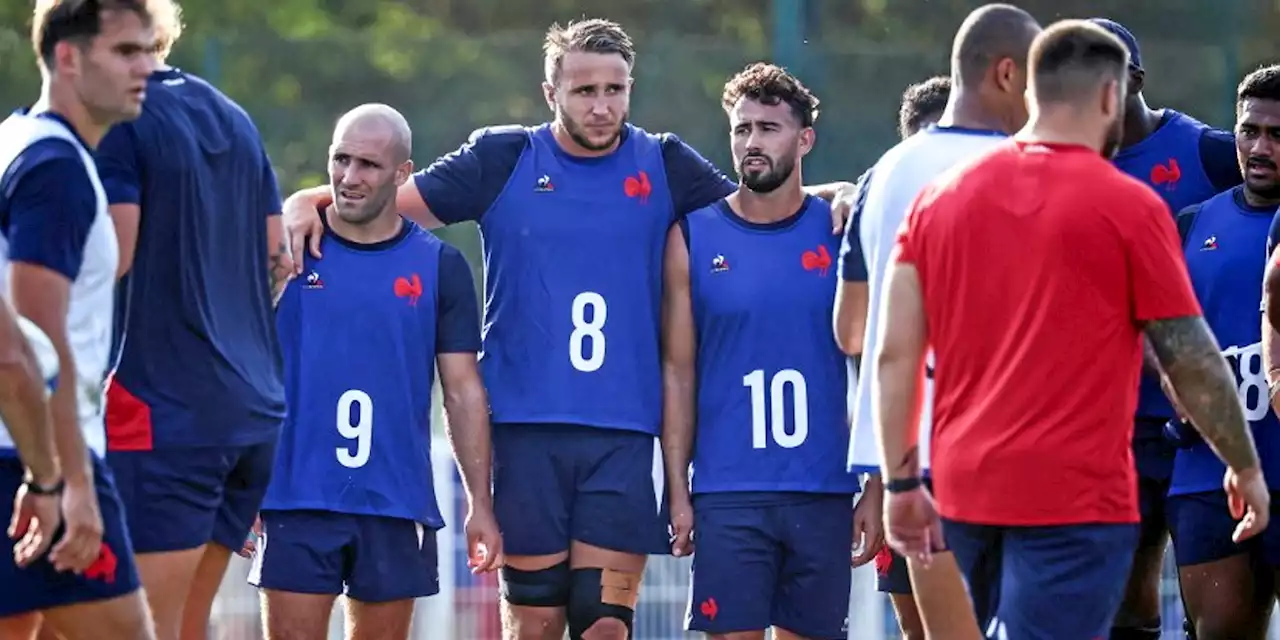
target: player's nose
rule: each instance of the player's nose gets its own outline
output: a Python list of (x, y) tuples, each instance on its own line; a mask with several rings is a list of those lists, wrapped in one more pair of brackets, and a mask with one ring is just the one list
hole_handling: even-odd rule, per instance
[(599, 97), (592, 102), (590, 113), (593, 116), (602, 117), (606, 117), (610, 115), (612, 111), (611, 104), (609, 100), (603, 97)]
[(1250, 147), (1250, 156), (1256, 158), (1266, 158), (1274, 163), (1275, 143), (1271, 136), (1265, 135), (1258, 135), (1252, 141)]

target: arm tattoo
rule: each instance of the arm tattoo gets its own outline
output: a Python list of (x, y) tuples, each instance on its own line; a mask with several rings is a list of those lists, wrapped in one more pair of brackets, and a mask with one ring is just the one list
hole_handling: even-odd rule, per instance
[(288, 281), (291, 270), (284, 260), (287, 256), (287, 247), (284, 242), (280, 242), (270, 256), (269, 261), (269, 286), (273, 305), (278, 302)]
[(1149, 322), (1145, 328), (1145, 334), (1163, 370), (1192, 422), (1227, 465), (1237, 472), (1258, 465), (1258, 457), (1250, 430), (1244, 417), (1233, 374), (1228, 367), (1210, 330), (1201, 316), (1187, 316)]
[(915, 476), (919, 474), (918, 453), (918, 445), (909, 448), (893, 471), (894, 476), (904, 475)]
[(1144, 335), (1142, 342), (1143, 346), (1143, 373), (1149, 376), (1156, 377), (1162, 375), (1160, 368), (1159, 361), (1150, 339)]

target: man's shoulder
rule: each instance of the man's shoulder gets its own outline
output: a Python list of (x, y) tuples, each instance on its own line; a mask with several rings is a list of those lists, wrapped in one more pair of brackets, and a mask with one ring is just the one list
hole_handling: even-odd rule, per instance
[(84, 158), (83, 154), (88, 153), (83, 144), (65, 122), (56, 116), (34, 116), (14, 115), (0, 123), (0, 163), (11, 166), (22, 164), (30, 166), (34, 161), (62, 157)]
[(260, 148), (261, 136), (250, 114), (237, 102), (212, 85), (197, 76), (174, 69), (154, 74), (148, 84), (148, 95), (138, 119), (116, 125), (114, 129), (131, 134), (144, 150), (149, 147), (170, 147), (175, 135), (193, 141), (206, 151), (219, 153), (229, 145), (247, 145)]
[(20, 182), (27, 179), (41, 180), (46, 179), (71, 180), (75, 176), (85, 180), (88, 176), (81, 151), (72, 140), (55, 137), (44, 137), (31, 142), (21, 149), (15, 149), (12, 159), (0, 174), (0, 195), (7, 197), (12, 195)]
[(900, 195), (911, 198), (929, 183), (948, 175), (954, 175), (975, 161), (997, 151), (1007, 139), (996, 135), (961, 134), (942, 131), (927, 130), (903, 141), (887, 152), (872, 168), (870, 180), (868, 198), (880, 196), (887, 192), (901, 191)]
[(721, 207), (727, 206), (726, 199), (722, 198), (707, 205), (689, 212), (684, 218), (684, 220), (701, 222), (709, 220), (715, 220), (721, 218)]
[(1166, 108), (1165, 111), (1168, 115), (1168, 124), (1173, 124), (1180, 127), (1198, 131), (1214, 129), (1197, 118), (1183, 112), (1173, 109)]
[(515, 124), (480, 127), (476, 129), (469, 135), (467, 143), (477, 150), (523, 148), (527, 145), (537, 127)]

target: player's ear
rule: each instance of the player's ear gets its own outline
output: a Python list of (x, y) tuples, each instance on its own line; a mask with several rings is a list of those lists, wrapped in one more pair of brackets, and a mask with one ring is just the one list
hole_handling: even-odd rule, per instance
[(1141, 69), (1130, 69), (1128, 75), (1127, 95), (1136, 95), (1140, 94), (1144, 86), (1145, 78), (1145, 72)]
[(74, 75), (78, 75), (81, 62), (81, 57), (84, 53), (84, 49), (76, 43), (68, 40), (59, 41), (55, 46), (54, 55), (54, 68), (50, 71), (57, 71), (63, 73), (69, 73)]
[(555, 93), (556, 89), (555, 85), (549, 82), (542, 82), (542, 88), (545, 101), (549, 109), (554, 113), (556, 109)]
[(1100, 99), (1103, 115), (1110, 119), (1115, 117), (1118, 112), (1122, 109), (1124, 97), (1121, 94), (1123, 87), (1119, 81), (1113, 78), (1108, 78), (1102, 83)]
[(811, 127), (801, 128), (799, 140), (799, 153), (800, 157), (804, 157), (811, 151), (816, 140), (816, 131)]
[(406, 183), (412, 174), (414, 169), (414, 164), (412, 160), (407, 160), (398, 167), (396, 171), (395, 180), (397, 187)]
[(1022, 90), (1018, 81), (1018, 65), (1016, 61), (1008, 57), (1004, 57), (999, 59), (994, 66), (995, 82), (1002, 92), (1019, 92)]

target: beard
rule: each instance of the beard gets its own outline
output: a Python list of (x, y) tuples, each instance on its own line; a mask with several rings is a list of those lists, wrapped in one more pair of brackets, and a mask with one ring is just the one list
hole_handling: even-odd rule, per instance
[[(763, 194), (770, 193), (782, 186), (793, 174), (795, 167), (795, 155), (781, 157), (776, 161), (763, 155), (749, 155), (740, 162), (738, 168), (738, 175), (743, 185), (753, 192)], [(744, 165), (748, 159), (763, 159), (769, 165), (761, 170), (749, 170)]]
[(559, 110), (559, 118), (563, 122), (566, 132), (575, 143), (586, 150), (596, 152), (608, 150), (619, 140), (623, 126), (626, 124), (628, 114), (624, 114), (619, 120), (615, 129), (605, 142), (593, 142), (587, 134), (584, 126), (568, 116), (563, 110)]

